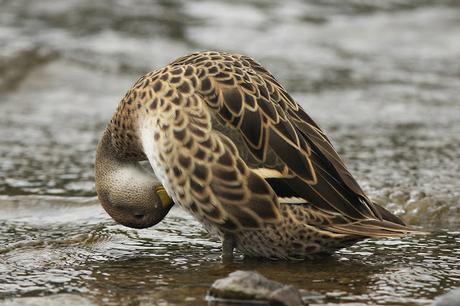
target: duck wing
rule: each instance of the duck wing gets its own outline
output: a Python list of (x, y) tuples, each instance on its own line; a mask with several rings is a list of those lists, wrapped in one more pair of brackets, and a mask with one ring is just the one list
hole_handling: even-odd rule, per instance
[(327, 228), (338, 232), (376, 236), (388, 234), (395, 231), (399, 233), (409, 231), (402, 220), (370, 200), (351, 174), (327, 137), (321, 129), (273, 76), (269, 71), (252, 59), (243, 55), (213, 52), (193, 54), (173, 62), (171, 66), (193, 66), (197, 71), (196, 89), (199, 95), (209, 108), (215, 119), (214, 128), (220, 129), (237, 145), (241, 156), (251, 171), (265, 179), (270, 185), (283, 205), (302, 205), (306, 210), (323, 212), (328, 218), (323, 222)]

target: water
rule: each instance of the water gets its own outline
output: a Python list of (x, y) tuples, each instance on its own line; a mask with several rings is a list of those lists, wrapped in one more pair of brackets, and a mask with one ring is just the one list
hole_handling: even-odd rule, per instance
[[(368, 3), (361, 1), (157, 1), (51, 1), (1, 0), (0, 5), (0, 257), (0, 302), (9, 305), (94, 305), (150, 304), (201, 305), (208, 286), (217, 278), (237, 269), (256, 270), (273, 279), (316, 292), (310, 301), (317, 304), (340, 303), (403, 305), (428, 304), (438, 295), (460, 285), (460, 63), (460, 1), (375, 1)], [(179, 209), (174, 209), (163, 222), (151, 229), (133, 230), (114, 224), (101, 209), (94, 197), (93, 162), (97, 141), (121, 97), (140, 75), (184, 54), (203, 49), (235, 51), (251, 55), (270, 69), (327, 133), (353, 173), (370, 196), (412, 224), (433, 231), (428, 236), (366, 241), (324, 260), (300, 263), (280, 263), (245, 260), (240, 256), (233, 264), (220, 263), (218, 242), (208, 236), (196, 222)]]
[(94, 198), (67, 198), (44, 196), (2, 197), (2, 214), (0, 231), (1, 243), (0, 255), (2, 259), (0, 271), (3, 275), (0, 295), (8, 301), (7, 305), (21, 305), (28, 301), (46, 305), (58, 296), (66, 293), (66, 299), (82, 298), (86, 304), (123, 305), (130, 303), (146, 304), (163, 301), (179, 305), (205, 305), (203, 298), (209, 285), (217, 278), (237, 269), (256, 270), (268, 277), (314, 291), (313, 302), (320, 304), (328, 302), (357, 302), (377, 304), (426, 304), (438, 295), (440, 290), (458, 286), (460, 279), (459, 245), (460, 241), (460, 231), (437, 231), (428, 236), (366, 241), (343, 251), (332, 257), (321, 260), (291, 263), (243, 259), (240, 254), (232, 264), (222, 264), (220, 258), (220, 244), (205, 233), (197, 222), (176, 207), (165, 220), (152, 229), (132, 230), (115, 224), (107, 217)]

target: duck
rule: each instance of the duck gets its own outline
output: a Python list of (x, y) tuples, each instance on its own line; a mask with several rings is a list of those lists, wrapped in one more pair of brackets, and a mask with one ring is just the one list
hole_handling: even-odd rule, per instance
[[(154, 226), (164, 218), (173, 205), (178, 205), (197, 219), (211, 235), (219, 237), (222, 242), (222, 257), (231, 258), (236, 250), (248, 257), (288, 260), (308, 259), (329, 254), (367, 238), (399, 237), (414, 232), (404, 221), (369, 198), (347, 168), (326, 134), (267, 69), (250, 57), (242, 54), (216, 51), (200, 51), (176, 59), (164, 67), (150, 72), (139, 78), (122, 99), (101, 138), (96, 151), (95, 172), (96, 191), (100, 202), (109, 215), (119, 223), (132, 228), (143, 228)], [(153, 175), (140, 165), (147, 160), (153, 171)]]

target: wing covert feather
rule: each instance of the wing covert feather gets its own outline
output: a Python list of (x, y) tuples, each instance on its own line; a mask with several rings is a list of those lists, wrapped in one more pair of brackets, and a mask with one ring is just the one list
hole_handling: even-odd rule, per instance
[[(288, 186), (284, 190), (289, 192), (291, 197), (301, 197), (306, 199), (311, 207), (330, 216), (340, 216), (351, 221), (366, 219), (388, 220), (394, 223), (400, 223), (398, 218), (394, 218), (384, 209), (372, 203), (352, 176), (335, 150), (331, 142), (319, 127), (282, 87), (268, 70), (247, 56), (217, 52), (192, 54), (170, 63), (171, 69), (179, 69), (192, 72), (189, 77), (183, 75), (192, 86), (177, 85), (177, 90), (187, 94), (192, 87), (193, 99), (199, 100), (208, 108), (211, 122), (219, 121), (230, 133), (215, 135), (221, 143), (239, 143), (239, 150), (250, 152), (250, 158), (243, 154), (231, 153), (242, 164), (262, 181), (266, 181), (270, 176), (265, 177), (264, 173), (275, 176), (282, 184), (270, 183), (272, 195), (279, 194), (278, 186)], [(231, 191), (219, 186), (212, 190), (214, 194), (225, 200), (231, 200)], [(220, 174), (223, 169), (216, 169), (211, 170)], [(216, 180), (222, 180), (221, 176), (216, 175)], [(236, 213), (242, 206), (237, 209), (232, 209)], [(211, 133), (213, 126), (206, 133)], [(256, 168), (248, 167), (257, 164)]]

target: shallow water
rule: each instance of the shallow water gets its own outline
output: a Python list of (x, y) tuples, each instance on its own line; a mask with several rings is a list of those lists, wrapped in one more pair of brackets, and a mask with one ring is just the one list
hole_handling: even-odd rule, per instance
[(407, 237), (400, 239), (370, 240), (344, 250), (329, 258), (312, 261), (291, 263), (243, 259), (240, 254), (232, 264), (222, 264), (220, 258), (220, 245), (203, 231), (198, 223), (177, 208), (173, 209), (165, 220), (152, 229), (134, 230), (117, 225), (102, 211), (95, 198), (74, 198), (21, 196), (2, 198), (0, 235), (2, 248), (0, 270), (3, 275), (0, 296), (7, 299), (9, 305), (19, 305), (32, 301), (47, 304), (63, 294), (71, 295), (64, 298), (88, 304), (118, 305), (130, 302), (144, 304), (165, 301), (172, 304), (183, 305), (205, 304), (203, 299), (209, 286), (216, 278), (225, 276), (236, 269), (255, 270), (269, 277), (314, 292), (304, 297), (315, 304), (346, 302), (381, 304), (426, 304), (439, 294), (439, 288), (446, 289), (458, 286), (460, 279), (459, 245), (460, 241), (460, 231), (437, 231), (427, 236)]
[[(310, 300), (315, 303), (350, 303), (402, 305), (429, 304), (435, 296), (460, 285), (460, 64), (460, 1), (450, 1), (374, 1), (368, 5), (361, 1), (153, 1), (52, 1), (0, 0), (0, 212), (0, 302), (13, 305), (110, 304), (163, 304), (190, 305), (204, 304), (203, 295), (214, 280), (236, 269), (256, 270), (273, 279), (316, 292)], [(152, 229), (132, 230), (113, 224), (94, 199), (93, 164), (96, 143), (119, 100), (128, 88), (140, 75), (181, 55), (203, 49), (222, 49), (251, 55), (270, 69), (328, 134), (358, 180), (370, 196), (412, 224), (433, 231), (428, 236), (366, 241), (324, 260), (301, 263), (262, 262), (239, 259), (231, 265), (220, 264), (218, 242), (208, 236), (195, 221), (179, 209), (174, 209), (162, 223)]]

